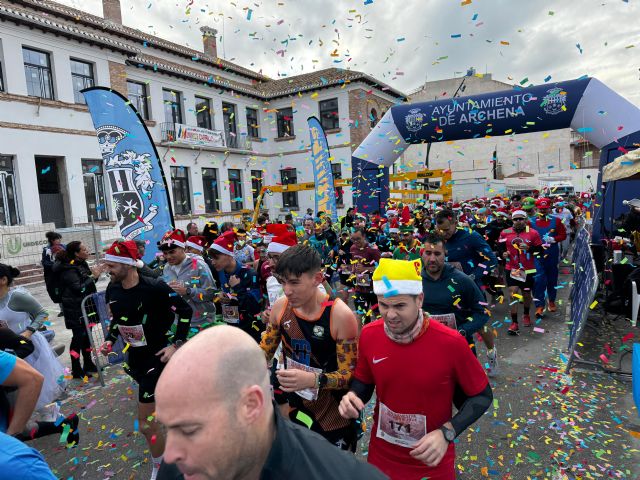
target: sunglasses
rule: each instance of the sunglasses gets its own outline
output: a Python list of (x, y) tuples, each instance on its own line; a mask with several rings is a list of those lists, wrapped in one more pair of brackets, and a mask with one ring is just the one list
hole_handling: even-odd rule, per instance
[(515, 218), (511, 219), (515, 222), (516, 221), (524, 221), (527, 219), (520, 217)]

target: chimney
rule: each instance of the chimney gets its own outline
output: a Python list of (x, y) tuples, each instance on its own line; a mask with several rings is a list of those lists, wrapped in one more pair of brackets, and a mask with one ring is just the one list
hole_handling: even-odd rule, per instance
[(117, 24), (122, 24), (122, 18), (120, 0), (102, 0), (103, 8), (103, 16), (105, 20), (110, 21)]
[(216, 29), (207, 26), (203, 26), (199, 29), (202, 33), (203, 41), (203, 52), (208, 55), (214, 58), (218, 58), (217, 51), (217, 43), (216, 36), (218, 32)]

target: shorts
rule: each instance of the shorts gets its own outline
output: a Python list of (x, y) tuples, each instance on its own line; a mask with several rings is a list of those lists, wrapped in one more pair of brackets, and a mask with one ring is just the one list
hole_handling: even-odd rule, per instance
[(517, 287), (524, 291), (528, 291), (532, 292), (534, 287), (534, 276), (528, 273), (524, 282), (518, 280), (511, 277), (510, 270), (506, 270), (506, 283), (508, 287)]
[(125, 368), (126, 373), (138, 384), (138, 399), (139, 403), (155, 403), (155, 388), (165, 365), (165, 364), (159, 361), (146, 369), (134, 369), (130, 367)]

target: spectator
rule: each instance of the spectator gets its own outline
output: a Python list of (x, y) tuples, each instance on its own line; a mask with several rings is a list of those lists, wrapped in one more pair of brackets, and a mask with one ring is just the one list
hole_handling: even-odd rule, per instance
[(187, 224), (186, 231), (187, 236), (198, 236), (199, 234), (199, 230), (197, 225), (195, 222), (191, 222)]
[[(67, 246), (66, 250), (59, 251), (53, 268), (55, 281), (60, 292), (63, 309), (65, 313), (65, 328), (72, 330), (72, 338), (70, 346), (70, 352), (73, 378), (80, 378), (98, 371), (91, 358), (91, 352), (90, 343), (82, 316), (81, 303), (85, 297), (97, 292), (95, 283), (99, 278), (103, 270), (102, 266), (96, 265), (90, 268), (87, 263), (90, 253), (86, 245), (79, 241), (71, 241)], [(80, 358), (82, 356), (84, 365), (81, 365)]]
[[(47, 291), (52, 301), (57, 304), (61, 303), (58, 293), (55, 291), (52, 279), (52, 268), (55, 262), (55, 255), (61, 250), (65, 250), (65, 245), (61, 243), (62, 235), (54, 231), (50, 231), (45, 234), (48, 244), (42, 249), (42, 258), (41, 262), (43, 269), (45, 283)], [(63, 316), (62, 308), (58, 315), (59, 317)]]

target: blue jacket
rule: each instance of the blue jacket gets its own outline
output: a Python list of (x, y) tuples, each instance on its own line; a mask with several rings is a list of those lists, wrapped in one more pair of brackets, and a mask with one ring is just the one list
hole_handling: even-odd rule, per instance
[[(423, 268), (422, 275), (423, 292), (425, 292), (422, 309), (433, 315), (441, 315), (451, 313), (455, 314), (457, 328), (464, 331), (468, 340), (489, 321), (486, 307), (480, 304), (486, 302), (484, 295), (474, 281), (469, 277), (451, 265), (445, 265), (440, 277), (435, 281)], [(459, 297), (460, 301), (455, 305), (454, 304)]]
[(484, 238), (476, 232), (459, 228), (453, 236), (446, 242), (447, 256), (447, 262), (459, 262), (465, 274), (469, 275), (473, 274), (477, 283), (485, 274), (497, 266), (498, 261), (493, 251)]

